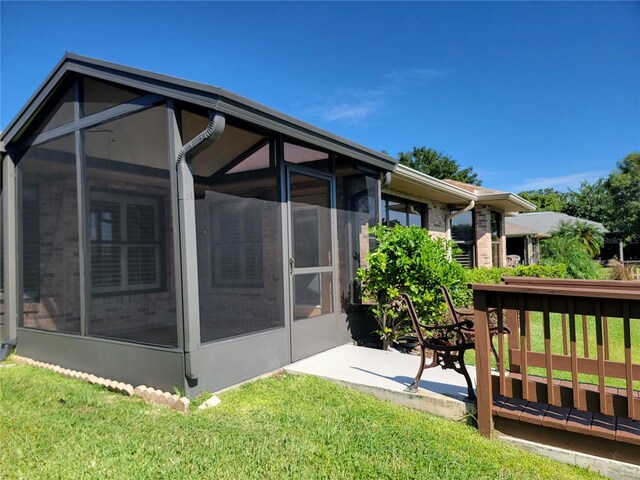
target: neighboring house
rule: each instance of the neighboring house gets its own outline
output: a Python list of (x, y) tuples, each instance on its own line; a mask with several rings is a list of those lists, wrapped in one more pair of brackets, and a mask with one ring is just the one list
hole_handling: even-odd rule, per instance
[(382, 188), (382, 223), (419, 225), (428, 229), (431, 234), (452, 240), (457, 243), (462, 252), (455, 259), (466, 267), (488, 267), (505, 265), (507, 252), (504, 224), (505, 218), (517, 212), (528, 212), (536, 209), (533, 204), (512, 193), (494, 190), (448, 179), (440, 180), (399, 164), (392, 174), (390, 183)]
[[(0, 339), (17, 338), (19, 354), (117, 380), (171, 390), (176, 386), (189, 394), (219, 389), (370, 333), (373, 328), (364, 322), (355, 282), (356, 271), (369, 247), (369, 226), (382, 221), (421, 224), (437, 235), (450, 236), (465, 250), (467, 264), (490, 265), (493, 245), (498, 264), (504, 256), (502, 219), (507, 212), (533, 208), (519, 197), (470, 186), (446, 183), (400, 166), (395, 159), (221, 89), (67, 53), (2, 134), (2, 179), (0, 200), (2, 252)], [(496, 234), (492, 244), (491, 218)]]
[(532, 213), (525, 213), (506, 218), (507, 255), (519, 255), (522, 264), (527, 265), (540, 262), (540, 240), (551, 236), (551, 232), (556, 229), (561, 222), (575, 223), (577, 221), (581, 221), (595, 226), (603, 233), (608, 233), (607, 229), (600, 223), (587, 220), (556, 212), (536, 212)]

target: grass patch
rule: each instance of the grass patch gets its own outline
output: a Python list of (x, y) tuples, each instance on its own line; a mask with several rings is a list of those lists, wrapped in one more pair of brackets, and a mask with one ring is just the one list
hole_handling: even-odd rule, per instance
[(0, 369), (0, 470), (6, 478), (391, 478), (430, 478), (449, 479), (484, 478), (599, 478), (593, 473), (536, 456), (497, 441), (490, 441), (480, 436), (473, 428), (387, 403), (318, 378), (284, 375), (255, 382), (221, 395), (223, 402), (218, 408), (181, 414), (163, 407), (148, 405), (136, 398), (123, 397), (89, 384), (61, 377), (55, 373), (23, 365)]
[[(625, 356), (623, 322), (621, 318), (608, 318), (609, 359), (613, 361), (624, 362)], [(533, 312), (530, 317), (531, 327), (531, 343), (532, 351), (539, 352), (544, 352), (544, 333), (542, 312)], [(550, 313), (550, 319), (551, 349), (554, 354), (563, 354), (563, 338), (561, 314)], [(596, 329), (594, 316), (588, 316), (586, 332), (589, 358), (597, 359)], [(578, 357), (585, 357), (584, 332), (581, 314), (576, 316), (576, 349)], [(640, 321), (631, 320), (630, 324), (631, 330), (631, 345), (636, 346), (640, 345)], [(626, 388), (626, 380), (606, 376), (605, 383), (608, 387)], [(579, 382), (598, 384), (598, 377), (594, 375), (579, 374)], [(532, 375), (546, 376), (546, 368), (532, 367), (527, 370)], [(555, 377), (564, 380), (571, 380), (571, 372), (565, 371), (555, 371)], [(632, 348), (632, 362), (640, 365), (640, 348)], [(634, 389), (640, 390), (640, 381), (634, 381)], [(570, 346), (568, 338), (568, 354), (570, 354)], [(569, 327), (567, 317), (567, 336)]]
[[(622, 318), (608, 318), (609, 359), (613, 361), (624, 362), (625, 358), (623, 323)], [(544, 353), (544, 336), (543, 317), (541, 312), (530, 312), (531, 351)], [(550, 313), (550, 332), (552, 353), (562, 355), (563, 347), (562, 316), (557, 313)], [(594, 316), (587, 316), (587, 338), (588, 358), (597, 359), (596, 329)], [(640, 364), (640, 348), (635, 348), (640, 343), (640, 322), (632, 319), (630, 323), (631, 330), (632, 362), (636, 364)], [(584, 334), (582, 315), (576, 315), (576, 349), (578, 358), (585, 357)], [(621, 388), (626, 388), (626, 380), (607, 376), (605, 382), (606, 386)], [(598, 377), (594, 375), (579, 374), (579, 381), (585, 383), (598, 384)], [(562, 380), (571, 380), (571, 371), (554, 370), (554, 378)], [(529, 375), (546, 376), (546, 368), (540, 367), (528, 367)], [(465, 356), (466, 363), (475, 365), (475, 351), (468, 351)], [(567, 337), (568, 355), (570, 355), (569, 328), (569, 322), (567, 316)], [(634, 390), (640, 390), (640, 381), (634, 381)], [(507, 341), (505, 336), (505, 358), (508, 359), (507, 348)], [(498, 368), (492, 354), (491, 359), (493, 368)], [(497, 349), (498, 343), (497, 338), (493, 340)], [(508, 368), (508, 364), (504, 365)]]

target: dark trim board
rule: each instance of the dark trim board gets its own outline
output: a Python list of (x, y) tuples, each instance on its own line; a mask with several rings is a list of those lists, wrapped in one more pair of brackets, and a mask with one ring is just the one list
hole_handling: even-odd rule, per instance
[(185, 353), (185, 360), (191, 365), (191, 370), (197, 379), (197, 384), (191, 384), (185, 393), (189, 396), (194, 396), (203, 391), (215, 391), (281, 368), (291, 363), (290, 350), (290, 336), (289, 329), (285, 327), (236, 338), (201, 345), (199, 350)]
[(17, 354), (29, 358), (96, 375), (137, 386), (143, 384), (171, 392), (177, 387), (184, 388), (184, 357), (183, 352), (173, 349), (160, 348), (96, 338), (19, 328)]

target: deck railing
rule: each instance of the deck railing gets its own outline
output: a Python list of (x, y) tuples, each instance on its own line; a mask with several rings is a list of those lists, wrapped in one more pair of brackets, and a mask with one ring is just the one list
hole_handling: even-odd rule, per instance
[[(483, 435), (491, 436), (493, 429), (493, 413), (534, 423), (626, 441), (637, 436), (640, 414), (640, 282), (590, 281), (519, 278), (507, 277), (504, 285), (472, 285), (474, 294), (478, 412), (478, 428)], [(500, 359), (497, 365), (491, 363), (488, 326), (497, 322), (499, 329), (509, 326), (510, 335), (498, 335), (496, 341)]]

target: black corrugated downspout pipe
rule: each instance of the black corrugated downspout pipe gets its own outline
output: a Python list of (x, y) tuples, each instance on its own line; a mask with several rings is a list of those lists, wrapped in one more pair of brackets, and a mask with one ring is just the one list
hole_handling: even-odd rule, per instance
[(207, 128), (182, 147), (177, 156), (176, 161), (178, 172), (180, 169), (180, 164), (185, 160), (190, 161), (207, 147), (219, 139), (223, 132), (225, 127), (225, 116), (221, 113), (210, 110)]
[(13, 338), (14, 339), (8, 339), (1, 344), (0, 349), (0, 362), (5, 361), (9, 356), (15, 349), (17, 344), (17, 339)]
[[(190, 163), (201, 152), (220, 138), (224, 130), (226, 121), (224, 114), (210, 110), (208, 124), (204, 130), (181, 148), (176, 156), (178, 211), (181, 232), (187, 235), (195, 235), (196, 230), (193, 177), (190, 170)], [(183, 270), (182, 283), (183, 334), (185, 357), (185, 376), (190, 381), (197, 382), (190, 360), (190, 355), (185, 355), (196, 349), (199, 342), (199, 325), (194, 327), (195, 331), (186, 327), (192, 315), (195, 316), (199, 309), (198, 295), (184, 295), (193, 287), (197, 292), (198, 281), (197, 276), (189, 271), (185, 277)], [(197, 264), (197, 252), (182, 239), (180, 248), (181, 264)]]

